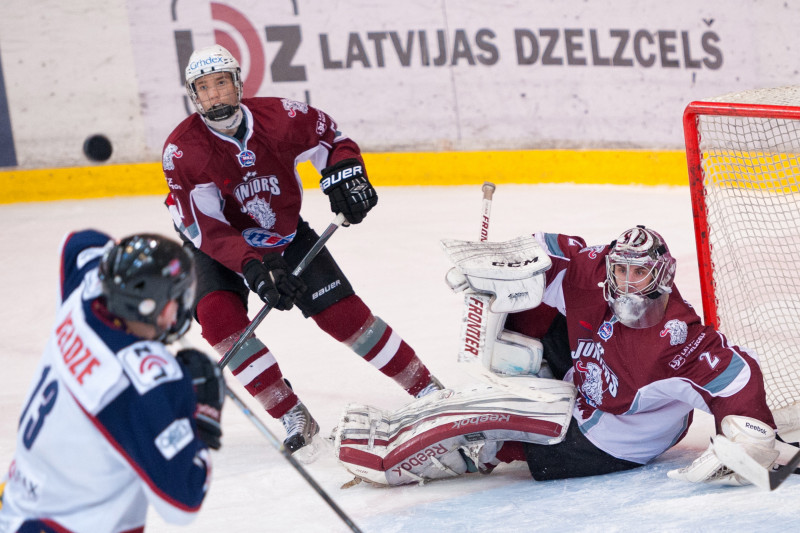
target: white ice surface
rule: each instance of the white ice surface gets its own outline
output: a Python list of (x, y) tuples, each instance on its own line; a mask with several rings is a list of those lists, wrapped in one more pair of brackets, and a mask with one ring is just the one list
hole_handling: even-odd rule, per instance
[[(503, 465), (489, 476), (474, 475), (420, 486), (380, 489), (363, 484), (345, 490), (339, 487), (352, 478), (327, 452), (305, 468), (363, 532), (455, 532), (568, 531), (572, 532), (699, 531), (800, 531), (800, 476), (795, 476), (771, 494), (752, 487), (730, 488), (691, 485), (666, 478), (666, 470), (686, 464), (704, 449), (713, 428), (710, 417), (700, 413), (688, 437), (652, 464), (636, 471), (594, 478), (538, 483), (532, 481), (524, 464)], [(471, 380), (458, 367), (455, 358), (462, 298), (451, 293), (442, 280), (449, 265), (438, 243), (441, 238), (477, 239), (480, 226), (481, 193), (479, 186), (381, 188), (380, 203), (361, 225), (339, 230), (328, 245), (363, 300), (409, 342), (437, 376), (448, 386)], [(54, 315), (56, 301), (58, 244), (67, 231), (94, 226), (118, 237), (148, 230), (173, 236), (170, 220), (159, 196), (0, 206), (0, 296), (0, 339), (0, 468), (6, 468), (12, 455), (19, 412)], [(663, 234), (678, 262), (677, 283), (686, 299), (701, 307), (689, 194), (686, 188), (500, 185), (495, 195), (489, 233), (491, 240), (503, 240), (540, 230), (584, 236), (589, 244), (607, 243), (633, 224), (647, 224)], [(231, 402), (227, 402), (223, 415), (224, 447), (214, 455), (214, 480), (197, 522), (186, 528), (165, 524), (153, 511), (149, 516), (147, 532), (342, 532), (350, 530)], [(285, 374), (327, 434), (336, 423), (342, 408), (349, 402), (366, 403), (393, 410), (410, 400), (401, 389), (323, 333), (296, 311), (271, 314), (257, 332), (274, 352)], [(326, 198), (317, 190), (307, 190), (303, 215), (319, 232), (333, 219)], [(260, 410), (242, 388), (229, 377), (229, 383), (280, 439), (283, 427)], [(188, 337), (200, 349), (209, 349), (195, 325)], [(261, 305), (251, 298), (251, 316)]]

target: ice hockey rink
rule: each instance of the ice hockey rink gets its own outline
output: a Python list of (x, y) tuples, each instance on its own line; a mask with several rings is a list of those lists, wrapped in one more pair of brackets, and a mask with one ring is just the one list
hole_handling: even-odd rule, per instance
[[(687, 438), (652, 464), (634, 471), (594, 478), (534, 483), (524, 464), (503, 465), (488, 476), (476, 474), (427, 484), (383, 489), (363, 484), (341, 489), (353, 477), (336, 462), (329, 448), (305, 469), (363, 532), (561, 532), (800, 531), (800, 476), (793, 476), (773, 493), (750, 487), (696, 486), (666, 478), (666, 471), (687, 464), (704, 449), (714, 428), (710, 416), (700, 413)], [(339, 229), (327, 244), (365, 302), (401, 334), (448, 387), (473, 380), (459, 368), (456, 357), (462, 298), (449, 290), (443, 280), (449, 264), (438, 244), (441, 238), (478, 239), (482, 196), (479, 185), (450, 187), (393, 187), (379, 189), (380, 202), (361, 225)], [(161, 197), (142, 197), (0, 205), (0, 295), (0, 332), (0, 468), (6, 469), (12, 457), (19, 413), (54, 316), (58, 281), (58, 246), (65, 232), (93, 226), (117, 237), (144, 231), (174, 235)], [(687, 301), (700, 308), (700, 295), (689, 192), (685, 187), (622, 187), (563, 185), (499, 185), (494, 197), (488, 238), (502, 241), (539, 230), (580, 235), (590, 244), (607, 243), (629, 226), (642, 223), (661, 232), (678, 261), (677, 283)], [(223, 448), (214, 454), (214, 479), (202, 510), (191, 527), (167, 525), (151, 509), (146, 532), (345, 532), (351, 530), (232, 403), (227, 401), (223, 414)], [(410, 400), (402, 390), (294, 311), (270, 314), (257, 331), (273, 351), (283, 371), (327, 434), (336, 424), (341, 411), (350, 401), (395, 410)], [(332, 219), (327, 199), (317, 190), (308, 190), (302, 214), (320, 232)], [(228, 374), (228, 382), (278, 438), (283, 438), (283, 428), (263, 412)], [(195, 325), (188, 339), (200, 349), (209, 350)], [(261, 302), (251, 298), (251, 317)]]

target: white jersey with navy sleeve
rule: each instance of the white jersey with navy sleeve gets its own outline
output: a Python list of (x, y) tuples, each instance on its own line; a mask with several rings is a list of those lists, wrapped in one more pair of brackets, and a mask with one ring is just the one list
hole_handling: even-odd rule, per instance
[(195, 399), (190, 378), (162, 343), (144, 340), (127, 333), (123, 323), (108, 312), (103, 302), (96, 268), (110, 237), (92, 230), (68, 235), (62, 249), (61, 278), (61, 300), (54, 326), (20, 415), (15, 453), (9, 469), (0, 512), (0, 533), (16, 532), (26, 521), (44, 530), (102, 533), (143, 531), (148, 505), (152, 505), (167, 522), (188, 524), (198, 512), (210, 480), (210, 462), (206, 446), (196, 435), (194, 424)]

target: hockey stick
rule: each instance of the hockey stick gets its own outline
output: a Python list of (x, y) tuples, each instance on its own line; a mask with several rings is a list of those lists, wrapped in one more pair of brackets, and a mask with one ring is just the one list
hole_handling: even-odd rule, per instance
[(483, 242), (488, 240), (488, 231), (491, 207), (494, 191), (496, 190), (496, 186), (490, 182), (485, 182), (482, 186), (483, 197), (482, 208), (482, 221), (480, 235), (480, 241)]
[(793, 473), (800, 463), (800, 451), (798, 451), (786, 465), (771, 469), (762, 466), (741, 447), (722, 436), (712, 437), (714, 453), (723, 464), (755, 485), (766, 490), (774, 490), (779, 486)]
[(278, 450), (290, 464), (306, 481), (329, 506), (354, 533), (362, 533), (358, 527), (352, 520), (333, 500), (319, 485), (302, 466), (292, 454), (274, 435), (234, 392), (226, 385), (225, 387), (227, 396), (234, 402), (241, 411), (256, 427), (266, 438), (274, 448)]
[[(307, 253), (293, 271), (291, 275), (298, 276), (322, 249), (333, 234), (345, 221), (344, 215), (340, 212), (319, 237), (317, 241)], [(233, 357), (249, 338), (271, 310), (273, 307), (266, 303), (231, 348), (227, 352), (218, 363), (219, 368), (225, 368), (230, 362)]]

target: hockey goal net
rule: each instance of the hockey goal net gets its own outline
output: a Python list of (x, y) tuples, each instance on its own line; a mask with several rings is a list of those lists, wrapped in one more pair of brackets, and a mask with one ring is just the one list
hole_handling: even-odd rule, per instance
[(800, 426), (796, 412), (800, 405), (800, 86), (746, 91), (691, 103), (684, 112), (684, 126), (705, 322), (718, 328), (733, 343), (756, 352), (760, 360), (766, 383), (768, 403), (780, 426)]

